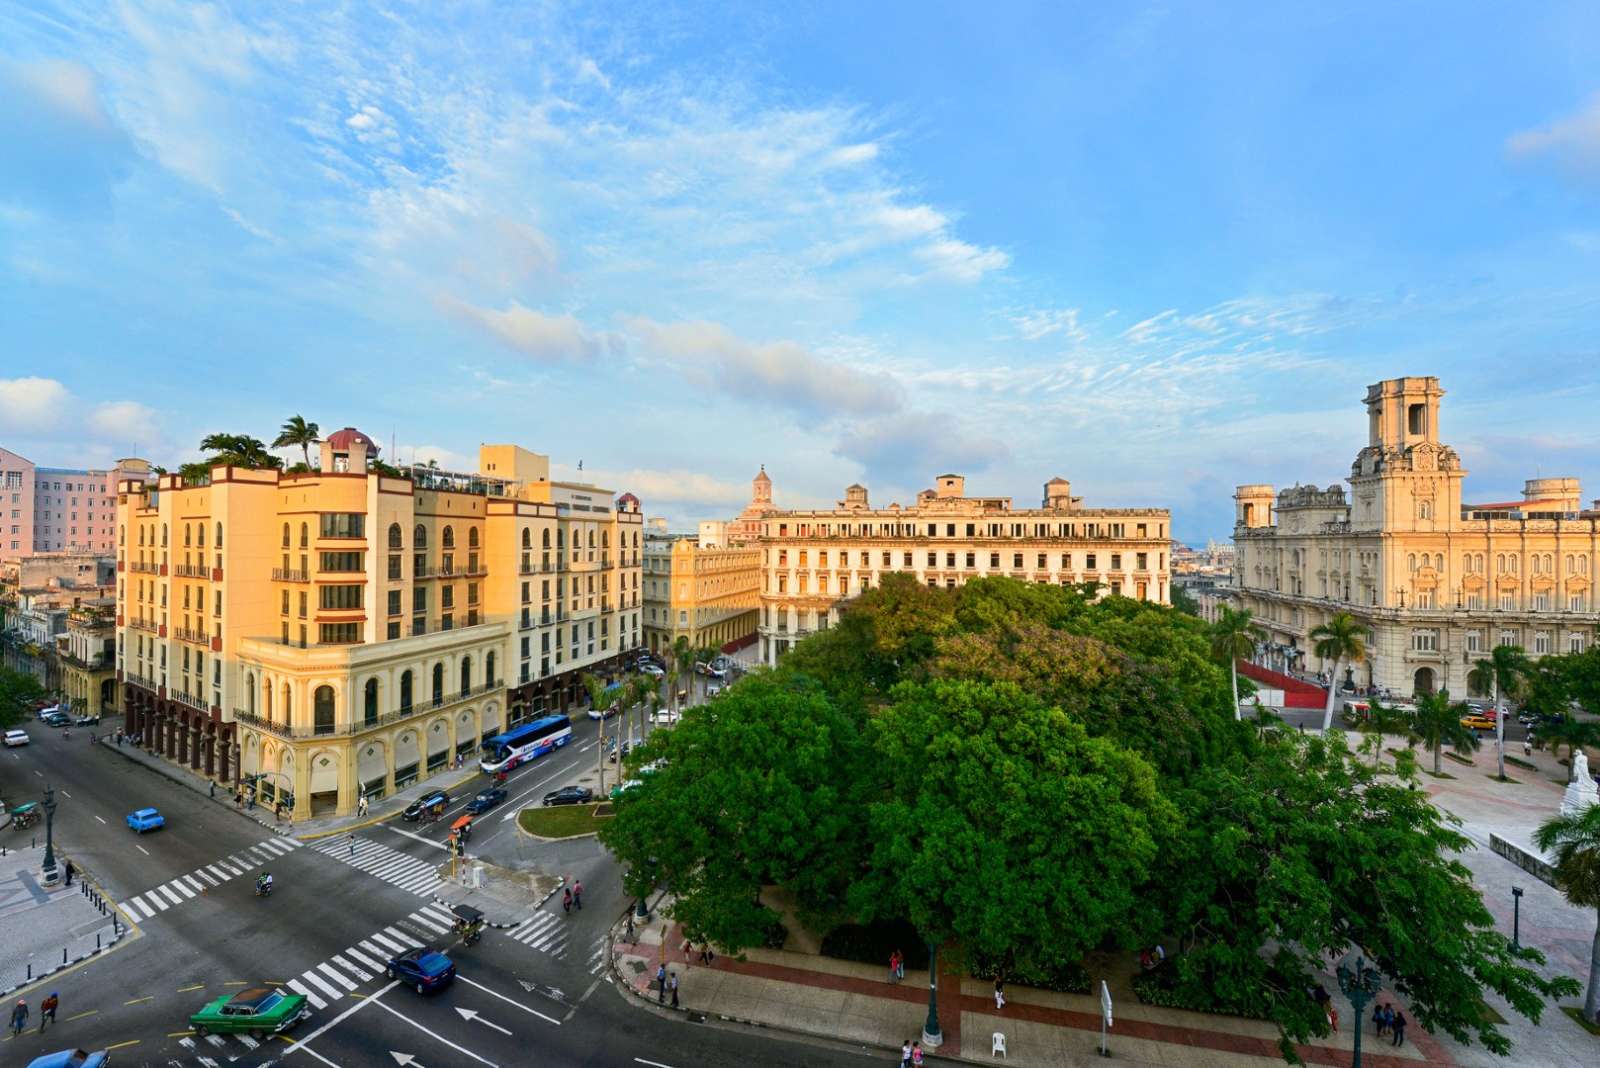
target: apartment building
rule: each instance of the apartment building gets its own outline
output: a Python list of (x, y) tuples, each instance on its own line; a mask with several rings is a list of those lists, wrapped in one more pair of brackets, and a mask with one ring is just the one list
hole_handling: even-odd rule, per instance
[(807, 511), (766, 510), (759, 518), (762, 578), (759, 627), (762, 659), (771, 664), (809, 634), (836, 622), (839, 603), (879, 583), (884, 574), (903, 571), (932, 586), (955, 587), (974, 577), (1003, 576), (1048, 583), (1097, 583), (1105, 593), (1169, 604), (1170, 512), (1159, 508), (1086, 509), (1064, 478), (1046, 482), (1040, 508), (1016, 509), (1009, 497), (968, 497), (963, 475), (943, 474), (909, 506), (870, 507), (867, 488), (852, 484), (834, 509)]
[(115, 674), (115, 599), (107, 597), (72, 608), (68, 614), (65, 634), (58, 637), (57, 651), (62, 671), (62, 688), (69, 701), (74, 715), (107, 715), (116, 712), (118, 686)]
[(643, 572), (645, 610), (644, 629), (646, 646), (655, 653), (671, 650), (681, 636), (693, 648), (711, 647), (730, 651), (748, 643), (756, 635), (762, 554), (756, 545), (722, 545), (722, 523), (703, 523), (700, 535), (646, 535)]
[(1578, 479), (1557, 477), (1526, 480), (1521, 500), (1463, 503), (1464, 471), (1458, 452), (1441, 441), (1439, 418), (1443, 391), (1436, 377), (1402, 377), (1373, 384), (1365, 394), (1370, 440), (1358, 451), (1345, 487), (1242, 485), (1237, 487), (1233, 603), (1251, 610), (1269, 634), (1258, 657), (1270, 667), (1332, 673), (1334, 665), (1316, 658), (1310, 632), (1337, 612), (1348, 612), (1368, 628), (1366, 660), (1346, 667), (1340, 685), (1371, 686), (1402, 694), (1427, 693), (1443, 688), (1460, 697), (1473, 693), (1467, 679), (1475, 662), (1496, 645), (1517, 645), (1533, 656), (1582, 651), (1596, 639), (1600, 610), (1592, 584), (1600, 561), (1600, 500), (1583, 509)]
[(112, 469), (76, 469), (41, 467), (21, 456), (0, 447), (0, 560), (16, 559), (39, 553), (110, 554), (113, 549), (118, 485), (124, 480), (149, 478), (150, 466), (144, 459), (123, 459)]
[(482, 740), (509, 726), (579, 701), (579, 674), (615, 675), (625, 653), (641, 645), (639, 571), (641, 518), (638, 499), (588, 484), (551, 481), (548, 458), (513, 445), (482, 445), (477, 472), (449, 472), (427, 467), (374, 469), (378, 448), (366, 435), (347, 427), (320, 443), (320, 469), (301, 474), (218, 466), (200, 486), (168, 474), (152, 485), (124, 482), (118, 505), (117, 663), (131, 735), (165, 756), (225, 783), (248, 779), (264, 802), (284, 802), (296, 817), (353, 811), (361, 796), (380, 797), (447, 768), (454, 758), (474, 759)]

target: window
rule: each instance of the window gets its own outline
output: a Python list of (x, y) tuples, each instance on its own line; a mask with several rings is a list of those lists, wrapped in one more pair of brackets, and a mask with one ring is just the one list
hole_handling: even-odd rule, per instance
[(363, 585), (324, 585), (319, 587), (319, 608), (326, 610), (355, 610), (363, 607)]
[(444, 687), (444, 668), (442, 664), (435, 664), (432, 679), (433, 704), (438, 705), (443, 703)]
[(1514, 594), (1507, 592), (1502, 592), (1499, 596), (1499, 610), (1503, 612), (1514, 611)]
[(325, 513), (320, 516), (320, 536), (326, 538), (359, 538), (364, 536), (364, 525), (365, 515), (361, 513)]
[(1439, 648), (1439, 633), (1437, 629), (1419, 629), (1412, 632), (1412, 650), (1420, 652), (1437, 652)]
[(1533, 610), (1539, 612), (1546, 612), (1550, 610), (1550, 599), (1548, 593), (1543, 591), (1535, 593), (1533, 600)]
[(400, 701), (399, 708), (401, 712), (410, 712), (413, 702), (413, 674), (409, 669), (402, 673), (400, 681)]
[(1585, 636), (1581, 633), (1570, 633), (1568, 647), (1569, 653), (1576, 654), (1583, 654), (1585, 647)]
[(452, 526), (447, 526), (443, 529), (442, 538), (442, 547), (446, 549), (453, 549), (455, 542), (453, 528)]
[(1088, 553), (1086, 556), (1085, 568), (1089, 570), (1097, 570), (1097, 555), (1094, 553)]
[(1468, 630), (1465, 636), (1465, 643), (1466, 651), (1470, 654), (1478, 654), (1483, 652), (1482, 632), (1478, 630)]
[(418, 613), (425, 612), (428, 606), (427, 597), (427, 587), (418, 586), (413, 588), (413, 611)]
[(1543, 655), (1548, 654), (1551, 650), (1551, 646), (1550, 633), (1545, 631), (1536, 631), (1533, 636), (1533, 653), (1536, 655)]
[(387, 640), (398, 640), (401, 636), (401, 623), (397, 621), (392, 621), (387, 624)]
[(366, 725), (373, 725), (378, 721), (379, 715), (378, 699), (379, 695), (379, 684), (376, 678), (366, 680), (364, 688), (363, 709), (364, 721)]
[(1518, 646), (1518, 641), (1517, 631), (1509, 629), (1500, 630), (1498, 644), (1500, 646)]
[(1572, 612), (1581, 612), (1583, 609), (1583, 599), (1582, 594), (1570, 594), (1568, 601), (1568, 610)]
[(363, 564), (363, 554), (359, 552), (320, 552), (320, 570), (324, 572), (360, 572), (364, 569)]
[(347, 623), (327, 624), (319, 624), (319, 642), (323, 644), (348, 644), (360, 642), (360, 624), (354, 623)]
[(421, 550), (427, 548), (427, 536), (425, 527), (419, 523), (414, 530), (414, 534), (413, 545), (414, 549)]
[(389, 549), (399, 549), (403, 548), (403, 538), (401, 529), (398, 523), (392, 523), (388, 530), (387, 541)]

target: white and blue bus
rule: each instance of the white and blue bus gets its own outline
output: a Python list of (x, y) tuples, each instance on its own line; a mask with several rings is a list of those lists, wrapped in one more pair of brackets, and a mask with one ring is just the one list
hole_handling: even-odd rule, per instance
[(483, 772), (489, 775), (510, 770), (569, 742), (572, 735), (570, 720), (564, 713), (539, 719), (492, 737), (483, 744), (484, 757), (479, 764)]

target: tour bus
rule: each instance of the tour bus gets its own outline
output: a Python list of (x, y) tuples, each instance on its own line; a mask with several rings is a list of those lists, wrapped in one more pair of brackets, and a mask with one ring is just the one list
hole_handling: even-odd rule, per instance
[(490, 738), (483, 745), (484, 756), (479, 765), (483, 772), (491, 775), (503, 771), (508, 771), (570, 741), (572, 736), (570, 719), (564, 714), (558, 714), (533, 721)]

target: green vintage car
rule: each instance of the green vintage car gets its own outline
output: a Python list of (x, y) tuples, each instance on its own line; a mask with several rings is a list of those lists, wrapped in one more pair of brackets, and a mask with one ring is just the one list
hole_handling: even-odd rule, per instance
[(230, 996), (219, 998), (205, 1006), (189, 1019), (196, 1035), (203, 1036), (209, 1033), (247, 1033), (257, 1037), (287, 1030), (309, 1014), (306, 996), (266, 987), (245, 990)]

